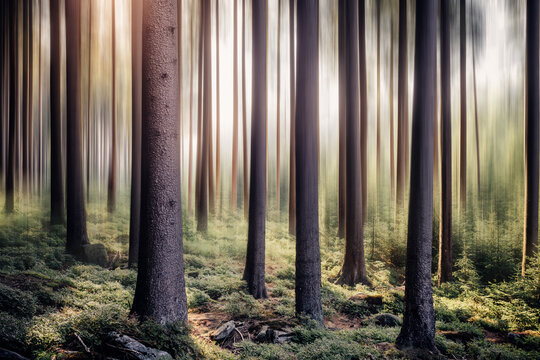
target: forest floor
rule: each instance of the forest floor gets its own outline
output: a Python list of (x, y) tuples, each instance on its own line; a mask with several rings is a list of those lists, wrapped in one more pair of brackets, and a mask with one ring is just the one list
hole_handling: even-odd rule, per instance
[[(245, 222), (232, 216), (212, 222), (208, 235), (195, 234), (191, 220), (184, 221), (185, 270), (189, 309), (189, 327), (174, 323), (164, 328), (152, 323), (140, 324), (129, 316), (136, 280), (136, 271), (127, 268), (128, 212), (121, 209), (111, 218), (98, 209), (89, 208), (88, 229), (90, 242), (104, 244), (108, 250), (110, 263), (108, 268), (80, 263), (64, 253), (64, 231), (62, 227), (48, 227), (44, 214), (37, 210), (1, 217), (0, 222), (0, 346), (33, 359), (104, 359), (104, 338), (112, 331), (128, 335), (146, 345), (166, 351), (176, 359), (391, 359), (399, 358), (502, 359), (540, 359), (540, 277), (485, 285), (476, 284), (465, 263), (456, 275), (461, 281), (434, 289), (438, 354), (402, 352), (393, 345), (399, 332), (403, 305), (403, 269), (379, 260), (368, 259), (369, 276), (374, 286), (341, 287), (332, 282), (340, 270), (343, 241), (321, 232), (322, 297), (326, 328), (320, 328), (309, 322), (297, 320), (294, 315), (294, 239), (288, 235), (286, 222), (269, 221), (267, 227), (267, 283), (269, 299), (255, 300), (246, 293), (242, 276), (247, 228)], [(216, 343), (212, 336), (216, 329), (232, 320), (235, 328), (225, 340)]]

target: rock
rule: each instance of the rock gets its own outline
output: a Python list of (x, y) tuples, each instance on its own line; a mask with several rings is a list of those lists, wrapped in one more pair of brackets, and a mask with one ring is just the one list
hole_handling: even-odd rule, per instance
[(172, 356), (167, 352), (148, 347), (128, 336), (119, 334), (115, 332), (110, 332), (105, 339), (105, 347), (108, 355), (117, 356), (123, 359), (150, 360), (173, 360)]
[(288, 342), (292, 340), (293, 336), (293, 334), (289, 332), (279, 331), (275, 331), (276, 336), (273, 342), (277, 344), (283, 344)]
[(372, 294), (374, 295), (366, 294), (357, 294), (349, 298), (349, 300), (354, 301), (364, 301), (369, 304), (372, 305), (382, 305), (383, 303), (383, 296), (379, 294)]
[(108, 255), (106, 249), (104, 245), (99, 243), (97, 244), (88, 244), (83, 246), (83, 254), (85, 262), (105, 267), (108, 265)]
[(264, 342), (268, 342), (268, 338), (267, 334), (269, 327), (266, 325), (264, 325), (256, 336), (255, 339), (255, 341), (260, 343)]
[(211, 334), (211, 338), (215, 341), (219, 342), (224, 340), (228, 338), (232, 333), (235, 329), (235, 324), (234, 320), (232, 320), (222, 325), (216, 330)]
[(0, 349), (0, 359), (11, 360), (28, 360), (28, 359), (14, 352), (1, 348)]
[(380, 313), (382, 314), (378, 314), (373, 317), (375, 324), (381, 326), (393, 327), (400, 326), (402, 323), (401, 318), (397, 316), (389, 313)]

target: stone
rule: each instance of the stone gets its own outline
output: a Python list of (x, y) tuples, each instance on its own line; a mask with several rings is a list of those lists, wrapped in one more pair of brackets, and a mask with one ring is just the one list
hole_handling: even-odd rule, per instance
[(269, 327), (266, 325), (264, 325), (256, 336), (255, 339), (255, 341), (260, 343), (264, 342), (268, 342), (268, 338), (267, 334)]
[(146, 360), (173, 360), (172, 356), (167, 352), (148, 347), (128, 336), (114, 332), (110, 332), (105, 339), (105, 346), (107, 353), (107, 355), (116, 356), (127, 359)]
[(224, 340), (228, 338), (232, 333), (235, 329), (235, 324), (234, 320), (232, 320), (222, 325), (216, 330), (211, 334), (211, 338), (215, 341), (219, 342)]
[(374, 321), (376, 325), (389, 327), (393, 327), (400, 326), (402, 323), (401, 318), (395, 315), (388, 313), (382, 313), (374, 316)]
[(107, 251), (104, 245), (98, 243), (96, 244), (88, 244), (83, 246), (83, 251), (84, 261), (90, 264), (98, 265), (103, 267), (107, 267), (108, 263), (108, 256)]

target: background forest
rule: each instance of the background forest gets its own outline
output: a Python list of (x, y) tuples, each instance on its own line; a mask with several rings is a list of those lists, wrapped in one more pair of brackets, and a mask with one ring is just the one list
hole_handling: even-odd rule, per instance
[[(201, 0), (4, 0), (0, 2), (0, 203), (5, 205), (0, 220), (0, 358), (63, 359), (156, 359), (388, 359), (401, 358), (540, 359), (540, 260), (538, 256), (538, 45), (539, 0)], [(433, 301), (433, 332), (403, 347), (412, 305), (404, 290), (406, 284), (429, 287)], [(412, 280), (406, 268), (411, 269), (411, 238), (418, 239), (429, 279)], [(429, 208), (428, 226), (415, 220)], [(152, 73), (156, 59), (172, 59)], [(171, 110), (154, 112), (154, 102)], [(431, 209), (416, 200), (432, 199)], [(414, 237), (416, 227), (430, 232)]]

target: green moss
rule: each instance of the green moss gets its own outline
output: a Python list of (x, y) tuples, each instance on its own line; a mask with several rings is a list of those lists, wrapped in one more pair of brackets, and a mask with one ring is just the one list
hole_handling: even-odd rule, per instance
[(36, 301), (31, 294), (8, 286), (0, 283), (0, 311), (6, 312), (20, 317), (31, 317), (36, 314), (37, 309), (36, 306)]

